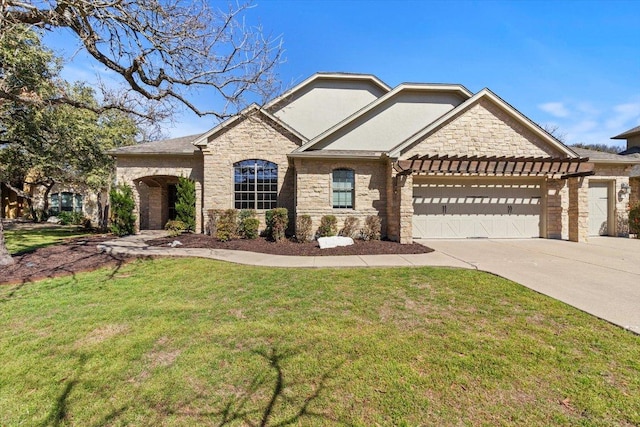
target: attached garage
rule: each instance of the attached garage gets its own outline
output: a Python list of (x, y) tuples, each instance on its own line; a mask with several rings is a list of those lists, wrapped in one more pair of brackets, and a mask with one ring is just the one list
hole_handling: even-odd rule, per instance
[(489, 178), (429, 179), (415, 177), (414, 181), (413, 196), (413, 234), (415, 238), (526, 238), (541, 237), (542, 192), (543, 181), (539, 178), (521, 179)]

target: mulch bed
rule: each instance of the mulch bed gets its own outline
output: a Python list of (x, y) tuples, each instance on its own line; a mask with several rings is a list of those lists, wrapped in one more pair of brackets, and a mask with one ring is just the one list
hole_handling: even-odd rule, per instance
[[(97, 244), (115, 237), (108, 235), (101, 235), (73, 239), (57, 244), (14, 256), (15, 264), (8, 266), (0, 267), (0, 284), (28, 283), (37, 280), (75, 274), (113, 265), (115, 272), (122, 265), (139, 257), (97, 252)], [(362, 241), (356, 240), (354, 245), (327, 249), (320, 249), (317, 242), (298, 243), (290, 240), (286, 240), (276, 243), (263, 238), (252, 240), (243, 239), (221, 242), (209, 236), (200, 234), (184, 234), (179, 236), (156, 239), (146, 242), (152, 246), (166, 246), (175, 240), (181, 241), (183, 248), (205, 248), (238, 250), (283, 255), (316, 256), (346, 255), (407, 254), (430, 253), (433, 249), (417, 244), (403, 245), (389, 241)]]
[(181, 248), (204, 248), (237, 250), (282, 255), (313, 256), (361, 255), (398, 254), (415, 254), (432, 252), (434, 250), (419, 244), (407, 244), (403, 245), (395, 242), (382, 240), (364, 241), (356, 240), (354, 245), (334, 248), (320, 249), (316, 241), (301, 243), (290, 240), (284, 240), (276, 243), (261, 237), (252, 240), (240, 239), (221, 242), (210, 236), (201, 234), (183, 234), (179, 236), (155, 239), (147, 242), (150, 246), (167, 246), (175, 240), (182, 242)]
[(50, 278), (74, 274), (81, 272), (94, 270), (102, 267), (111, 266), (118, 268), (125, 263), (136, 258), (130, 256), (102, 253), (98, 252), (96, 245), (104, 241), (113, 240), (114, 236), (92, 236), (68, 240), (60, 244), (37, 249), (33, 251), (13, 256), (15, 263), (9, 266), (0, 267), (0, 284), (24, 283), (46, 278)]

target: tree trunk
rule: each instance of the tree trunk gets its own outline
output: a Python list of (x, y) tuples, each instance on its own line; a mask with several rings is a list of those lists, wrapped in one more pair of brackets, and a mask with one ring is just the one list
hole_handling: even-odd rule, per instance
[[(13, 259), (9, 253), (7, 248), (6, 248), (4, 236), (4, 221), (0, 216), (0, 266), (5, 266), (10, 265), (14, 263)], [(2, 209), (2, 204), (0, 201), (0, 209)]]

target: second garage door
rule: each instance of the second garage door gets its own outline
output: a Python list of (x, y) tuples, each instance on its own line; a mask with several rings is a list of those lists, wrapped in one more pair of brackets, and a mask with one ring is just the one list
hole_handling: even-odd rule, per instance
[(527, 238), (540, 236), (541, 199), (541, 184), (540, 180), (480, 179), (469, 178), (454, 180), (414, 180), (413, 201), (414, 212), (413, 221), (413, 236), (419, 238)]

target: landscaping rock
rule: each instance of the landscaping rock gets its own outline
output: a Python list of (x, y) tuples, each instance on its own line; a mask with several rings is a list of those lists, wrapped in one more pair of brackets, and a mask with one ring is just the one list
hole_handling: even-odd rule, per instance
[(341, 246), (349, 246), (354, 244), (354, 240), (350, 237), (338, 236), (330, 236), (328, 237), (321, 237), (317, 239), (320, 249), (333, 248)]

